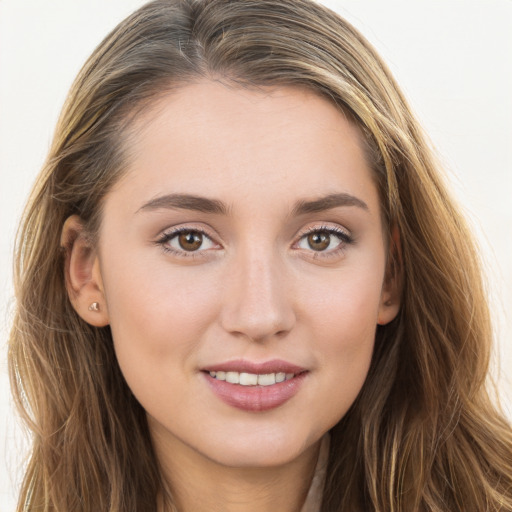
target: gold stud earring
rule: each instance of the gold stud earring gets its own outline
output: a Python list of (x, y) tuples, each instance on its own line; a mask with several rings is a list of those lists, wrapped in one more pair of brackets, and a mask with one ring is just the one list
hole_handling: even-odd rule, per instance
[(95, 302), (91, 303), (88, 309), (90, 310), (88, 311), (99, 311), (99, 304), (98, 302)]

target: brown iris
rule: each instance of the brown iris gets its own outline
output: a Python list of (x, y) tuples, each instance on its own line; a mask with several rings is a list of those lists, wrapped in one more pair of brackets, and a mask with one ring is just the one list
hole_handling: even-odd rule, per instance
[(187, 231), (179, 234), (178, 239), (179, 244), (182, 249), (186, 251), (194, 251), (200, 248), (203, 241), (203, 237), (202, 233), (195, 231)]
[(307, 239), (309, 247), (316, 251), (323, 251), (329, 246), (330, 242), (330, 234), (326, 232), (316, 232), (308, 235)]

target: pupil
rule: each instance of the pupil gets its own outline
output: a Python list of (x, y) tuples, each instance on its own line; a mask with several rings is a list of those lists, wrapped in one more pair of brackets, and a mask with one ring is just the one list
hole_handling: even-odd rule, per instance
[(326, 249), (329, 245), (330, 241), (330, 235), (324, 232), (322, 233), (313, 233), (308, 236), (308, 243), (310, 247), (314, 250), (318, 251)]
[(197, 232), (187, 232), (179, 234), (179, 241), (180, 247), (186, 251), (193, 251), (197, 249), (201, 246), (202, 242), (202, 234)]

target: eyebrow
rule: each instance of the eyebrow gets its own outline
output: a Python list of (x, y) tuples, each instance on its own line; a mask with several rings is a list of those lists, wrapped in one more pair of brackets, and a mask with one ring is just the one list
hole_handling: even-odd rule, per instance
[(145, 210), (168, 209), (181, 209), (192, 210), (204, 213), (227, 215), (229, 208), (222, 202), (217, 200), (204, 197), (185, 194), (168, 194), (151, 200), (143, 205), (138, 211)]
[(370, 211), (366, 203), (360, 199), (352, 195), (345, 193), (335, 193), (315, 200), (307, 201), (299, 201), (295, 206), (292, 212), (292, 215), (300, 215), (320, 212), (338, 207), (351, 206), (360, 208), (366, 211)]
[[(221, 201), (200, 196), (185, 194), (169, 194), (152, 199), (145, 204), (137, 211), (164, 209), (180, 209), (191, 210), (210, 214), (227, 215), (230, 209), (226, 204)], [(367, 204), (360, 199), (352, 195), (345, 193), (335, 193), (310, 201), (302, 200), (297, 202), (292, 211), (292, 215), (297, 216), (312, 213), (320, 212), (338, 207), (357, 207), (369, 212)]]

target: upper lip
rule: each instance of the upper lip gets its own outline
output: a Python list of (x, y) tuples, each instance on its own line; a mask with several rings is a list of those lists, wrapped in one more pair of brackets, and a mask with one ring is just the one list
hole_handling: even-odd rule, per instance
[(283, 360), (276, 359), (263, 362), (256, 362), (241, 359), (237, 360), (233, 360), (220, 363), (216, 363), (203, 368), (202, 371), (210, 372), (219, 371), (229, 371), (241, 373), (261, 374), (282, 373), (289, 373), (298, 374), (306, 371), (306, 369)]

